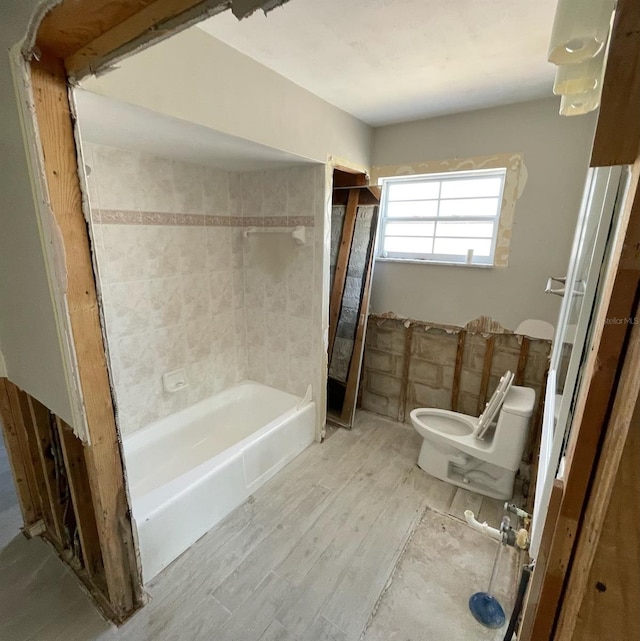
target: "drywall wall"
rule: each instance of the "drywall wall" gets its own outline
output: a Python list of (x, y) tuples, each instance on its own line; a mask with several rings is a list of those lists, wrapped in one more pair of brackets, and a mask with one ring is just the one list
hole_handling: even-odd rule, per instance
[(278, 149), (322, 162), (331, 154), (368, 168), (371, 150), (372, 128), (212, 37), (195, 26), (118, 63), (118, 68), (99, 77), (84, 79), (82, 86), (91, 91)]
[(7, 374), (10, 380), (39, 400), (67, 422), (73, 422), (62, 353), (40, 236), (32, 187), (26, 157), (19, 114), (8, 52), (26, 33), (32, 12), (41, 3), (36, 0), (8, 0), (3, 3), (0, 24), (0, 173), (0, 294), (0, 336)]
[(526, 185), (516, 205), (508, 267), (487, 269), (456, 266), (403, 264), (377, 261), (374, 270), (371, 309), (376, 313), (392, 311), (399, 315), (439, 323), (462, 325), (481, 315), (491, 316), (511, 330), (526, 318), (539, 318), (555, 324), (561, 299), (543, 293), (548, 276), (565, 276), (576, 218), (580, 204), (595, 123), (595, 115), (572, 118), (560, 117), (556, 98), (383, 127), (375, 130), (372, 166), (395, 165), (434, 160), (460, 159), (499, 153), (522, 153), (528, 176)]

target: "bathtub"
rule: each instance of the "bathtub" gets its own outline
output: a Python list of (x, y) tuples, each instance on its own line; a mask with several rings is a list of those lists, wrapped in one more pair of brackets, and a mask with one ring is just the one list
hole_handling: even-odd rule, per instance
[(124, 438), (123, 445), (133, 516), (137, 529), (143, 576), (143, 581), (147, 583), (250, 495), (315, 440), (315, 403), (255, 382), (247, 381), (170, 416), (153, 423)]

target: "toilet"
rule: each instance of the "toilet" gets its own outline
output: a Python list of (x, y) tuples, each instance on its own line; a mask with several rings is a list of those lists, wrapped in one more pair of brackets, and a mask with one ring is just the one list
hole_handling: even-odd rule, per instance
[(442, 480), (493, 498), (509, 500), (512, 496), (515, 476), (519, 466), (527, 437), (530, 420), (535, 406), (535, 393), (533, 389), (513, 385), (514, 375), (508, 371), (502, 378), (480, 417), (475, 417), (451, 411), (432, 408), (415, 408), (410, 415), (412, 424), (423, 439), (418, 461), (419, 468)]

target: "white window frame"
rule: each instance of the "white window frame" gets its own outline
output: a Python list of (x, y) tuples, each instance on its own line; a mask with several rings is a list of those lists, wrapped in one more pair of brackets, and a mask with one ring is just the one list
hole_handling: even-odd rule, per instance
[[(445, 264), (475, 267), (492, 267), (495, 263), (495, 253), (503, 205), (503, 200), (507, 171), (506, 167), (497, 168), (424, 174), (403, 176), (385, 177), (380, 179), (382, 186), (380, 228), (380, 232), (376, 259), (381, 261), (400, 262), (410, 262), (428, 264)], [(390, 185), (401, 183), (419, 183), (435, 181), (445, 182), (449, 180), (458, 180), (462, 178), (476, 179), (481, 177), (500, 177), (501, 183), (498, 198), (499, 206), (495, 216), (476, 216), (472, 217), (450, 216), (445, 217), (435, 216), (427, 216), (387, 217), (388, 190)], [(469, 263), (466, 255), (425, 253), (417, 254), (384, 251), (384, 242), (386, 235), (386, 226), (388, 222), (434, 222), (436, 226), (438, 222), (494, 222), (489, 256), (479, 256), (475, 255)], [(438, 214), (441, 200), (438, 196)]]

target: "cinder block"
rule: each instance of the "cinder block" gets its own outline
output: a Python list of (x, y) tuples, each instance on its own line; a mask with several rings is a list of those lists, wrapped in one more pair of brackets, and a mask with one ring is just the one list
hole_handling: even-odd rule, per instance
[(478, 416), (477, 408), (478, 400), (478, 395), (465, 392), (461, 392), (458, 399), (458, 407), (457, 411), (461, 412), (461, 413), (473, 416)]
[(358, 308), (343, 306), (341, 310), (337, 330), (337, 337), (346, 338), (353, 340), (355, 336), (358, 319)]
[(441, 384), (444, 389), (453, 390), (453, 382), (455, 370), (455, 362), (450, 365), (443, 365), (441, 369), (442, 375), (442, 380)]
[(389, 399), (371, 392), (367, 389), (364, 389), (362, 397), (362, 408), (369, 411), (385, 416), (390, 416), (388, 407), (389, 405)]
[(415, 381), (419, 381), (431, 387), (440, 387), (442, 384), (442, 366), (417, 357), (418, 356), (413, 356), (410, 361), (409, 374), (409, 380)]
[(392, 325), (390, 321), (381, 326), (378, 326), (376, 334), (376, 343), (375, 345), (378, 349), (400, 355), (404, 354), (405, 342), (405, 334), (406, 330), (402, 324)]
[(477, 397), (478, 396), (481, 384), (481, 375), (480, 373), (463, 368), (461, 372), (459, 387), (460, 391), (473, 394)]
[(416, 407), (432, 407), (442, 409), (451, 409), (451, 395), (450, 391), (442, 389), (437, 389), (418, 383), (410, 383), (411, 393), (407, 396), (411, 399), (412, 409)]
[(501, 375), (508, 370), (512, 371), (515, 375), (519, 360), (519, 353), (513, 353), (515, 352), (505, 350), (503, 351), (495, 345), (492, 361), (492, 372)]
[(482, 371), (484, 364), (484, 360), (486, 352), (486, 341), (480, 334), (468, 334), (466, 338), (463, 359), (464, 368), (478, 371)]
[(391, 398), (399, 398), (401, 386), (401, 382), (400, 379), (376, 372), (371, 370), (368, 378), (369, 384), (369, 388), (372, 392)]
[(414, 353), (422, 359), (438, 364), (444, 364), (455, 363), (458, 339), (456, 334), (451, 334), (443, 330), (436, 328), (429, 328), (428, 330), (418, 331), (414, 331), (414, 336), (413, 340), (414, 348)]
[(394, 363), (395, 358), (392, 354), (370, 348), (365, 350), (365, 369), (369, 369), (388, 374), (393, 375), (396, 373)]

